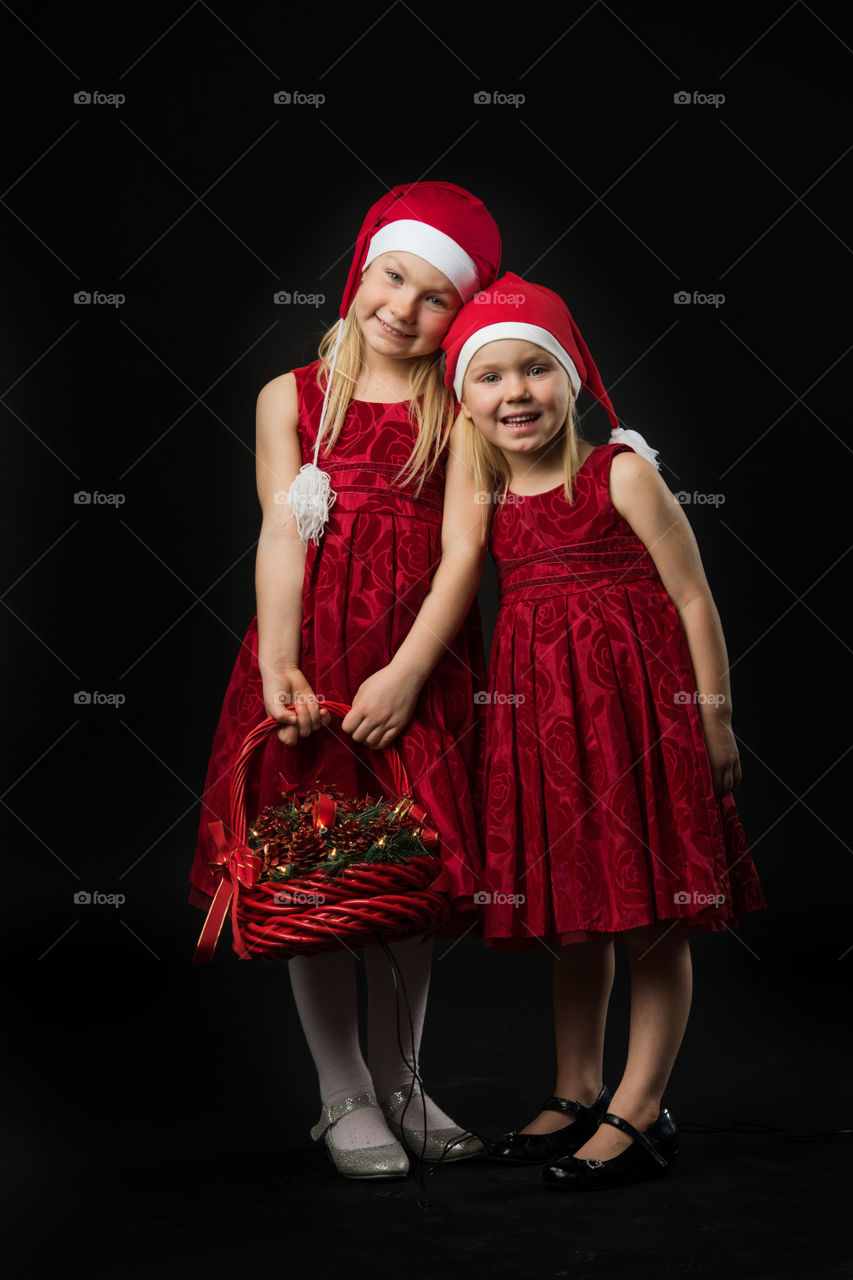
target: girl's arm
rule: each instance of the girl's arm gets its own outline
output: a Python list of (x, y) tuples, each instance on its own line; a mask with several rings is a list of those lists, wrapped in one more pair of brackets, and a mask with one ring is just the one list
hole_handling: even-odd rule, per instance
[[(262, 523), (258, 542), (255, 577), (258, 624), (258, 654), (266, 713), (288, 727), (277, 730), (278, 739), (289, 746), (330, 720), (329, 711), (321, 710), (313, 691), (300, 671), (301, 649), (302, 595), (306, 550), (299, 537), (295, 518), (287, 519), (291, 510), (282, 500), (303, 462), (297, 430), (298, 404), (295, 376), (290, 372), (267, 383), (258, 395), (256, 415), (256, 474), (258, 495), (262, 510)], [(298, 707), (297, 712), (285, 712), (279, 694)]]
[(613, 457), (610, 474), (610, 495), (614, 506), (650, 551), (666, 591), (674, 603), (684, 629), (696, 680), (699, 707), (717, 798), (722, 798), (741, 782), (741, 771), (738, 752), (731, 726), (731, 696), (727, 653), (720, 620), (704, 572), (696, 540), (682, 508), (655, 468), (636, 454), (625, 452)]
[(476, 500), (473, 473), (462, 463), (459, 452), (461, 426), (452, 428), (446, 474), (441, 542), (441, 559), (428, 592), (404, 642), (400, 645), (391, 662), (361, 684), (342, 727), (355, 741), (364, 742), (373, 749), (384, 749), (408, 723), (423, 685), (456, 636), (476, 596), (482, 573), (485, 551), (481, 531), (481, 508)]

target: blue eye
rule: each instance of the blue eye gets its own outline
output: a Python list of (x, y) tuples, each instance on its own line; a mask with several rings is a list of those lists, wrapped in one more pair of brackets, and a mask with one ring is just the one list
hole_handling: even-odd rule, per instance
[(545, 373), (549, 372), (548, 367), (539, 365), (537, 366), (533, 366), (530, 370), (531, 374), (541, 373)]
[(388, 269), (386, 272), (387, 275), (394, 278), (394, 280), (402, 282), (402, 277), (397, 273), (392, 270)]
[(445, 309), (447, 305), (444, 299), (437, 296), (432, 296), (426, 300)]
[(482, 379), (483, 382), (489, 384), (489, 379), (497, 379), (499, 375), (492, 373), (483, 376)]

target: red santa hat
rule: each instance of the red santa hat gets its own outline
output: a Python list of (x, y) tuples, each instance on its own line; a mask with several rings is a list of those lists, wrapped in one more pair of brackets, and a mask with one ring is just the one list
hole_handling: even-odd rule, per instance
[(500, 266), (501, 242), (498, 226), (482, 202), (466, 190), (454, 184), (441, 182), (422, 182), (395, 187), (372, 206), (365, 219), (359, 234), (340, 310), (342, 319), (347, 315), (366, 267), (380, 254), (391, 251), (408, 252), (424, 259), (450, 279), (464, 302), (494, 281)]
[(627, 443), (657, 467), (656, 451), (647, 444), (639, 433), (622, 429), (597, 367), (565, 302), (549, 288), (528, 282), (513, 273), (506, 273), (492, 285), (474, 296), (457, 314), (442, 343), (446, 359), (445, 383), (460, 401), (466, 371), (475, 353), (490, 342), (506, 339), (522, 339), (538, 345), (551, 354), (565, 368), (576, 397), (584, 387), (604, 406), (611, 424), (611, 443)]
[[(460, 186), (441, 182), (421, 182), (395, 187), (372, 206), (365, 219), (356, 242), (355, 251), (340, 308), (340, 319), (346, 318), (359, 287), (364, 269), (379, 255), (390, 251), (407, 252), (422, 258), (449, 278), (464, 303), (495, 279), (500, 265), (501, 242), (498, 226), (482, 202)], [(287, 499), (303, 542), (306, 546), (309, 540), (318, 545), (336, 495), (331, 489), (329, 475), (318, 467), (319, 448), (343, 325), (339, 325), (331, 359), (312, 462), (304, 464), (291, 485)]]

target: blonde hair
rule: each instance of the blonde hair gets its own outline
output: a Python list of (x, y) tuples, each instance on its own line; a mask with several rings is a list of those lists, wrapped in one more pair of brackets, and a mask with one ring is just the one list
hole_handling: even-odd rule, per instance
[[(457, 422), (462, 423), (462, 460), (473, 474), (478, 500), (481, 504), (482, 540), (485, 546), (493, 508), (505, 500), (510, 479), (510, 471), (503, 453), (477, 430), (472, 419), (460, 412)], [(579, 444), (583, 441), (578, 431), (575, 390), (568, 382), (569, 404), (566, 418), (557, 438), (561, 440), (563, 475), (563, 493), (568, 503), (573, 504), (573, 480), (580, 466)]]
[[(432, 472), (449, 438), (454, 416), (454, 398), (444, 385), (440, 351), (412, 360), (409, 371), (409, 421), (418, 428), (416, 442), (408, 461), (393, 479), (404, 484), (418, 478), (416, 493), (420, 492), (423, 482)], [(327, 456), (339, 437), (364, 361), (363, 336), (352, 306), (346, 317), (336, 322), (321, 339), (318, 352), (320, 364), (317, 374), (317, 385), (324, 391), (329, 375), (331, 356), (340, 328), (341, 334), (330, 390), (321, 443)]]

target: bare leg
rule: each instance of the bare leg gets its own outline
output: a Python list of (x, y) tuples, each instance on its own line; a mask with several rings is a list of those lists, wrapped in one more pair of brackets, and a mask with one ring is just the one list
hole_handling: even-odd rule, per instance
[[(614, 955), (611, 934), (563, 947), (554, 963), (553, 994), (557, 1069), (555, 1095), (589, 1104), (595, 1101), (602, 1087), (602, 1063), (606, 1015), (614, 974)], [(568, 1117), (555, 1111), (543, 1111), (519, 1132), (531, 1134), (548, 1134), (566, 1126)]]
[[(622, 1080), (608, 1108), (642, 1132), (658, 1118), (662, 1098), (684, 1035), (692, 997), (692, 970), (689, 943), (682, 924), (663, 921), (619, 934), (628, 953), (631, 975), (631, 1009), (628, 1059)], [(601, 1124), (594, 1135), (575, 1153), (577, 1158), (611, 1159), (632, 1144), (631, 1137), (609, 1125)]]

